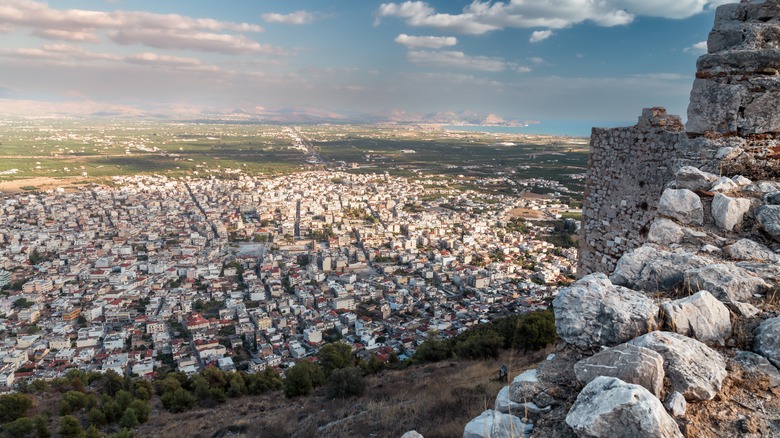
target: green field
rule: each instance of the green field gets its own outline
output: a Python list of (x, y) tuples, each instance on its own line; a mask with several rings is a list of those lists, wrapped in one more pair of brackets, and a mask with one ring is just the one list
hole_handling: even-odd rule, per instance
[(252, 124), (121, 121), (88, 121), (31, 119), (0, 121), (0, 182), (39, 177), (82, 177), (89, 179), (144, 173), (166, 174), (170, 176), (228, 174), (240, 170), (249, 174), (280, 175), (307, 169), (324, 168), (343, 168), (356, 173), (387, 172), (402, 176), (446, 175), (467, 180), (497, 177), (514, 179), (543, 178), (559, 181), (575, 191), (581, 190), (580, 182), (571, 179), (571, 175), (584, 173), (587, 159), (587, 143), (581, 139), (445, 131), (431, 126), (307, 125), (295, 127), (310, 143), (310, 152), (317, 152), (325, 163), (312, 165), (307, 151), (294, 148), (285, 126)]

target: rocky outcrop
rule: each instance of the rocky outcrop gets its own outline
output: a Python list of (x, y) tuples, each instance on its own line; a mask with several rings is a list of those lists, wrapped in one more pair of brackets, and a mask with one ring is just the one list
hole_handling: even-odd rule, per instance
[(600, 376), (615, 377), (627, 383), (641, 385), (656, 396), (660, 398), (663, 387), (664, 374), (663, 365), (663, 359), (659, 353), (649, 349), (628, 344), (623, 344), (600, 352), (575, 364), (574, 369), (578, 380), (585, 385)]
[(748, 239), (741, 239), (723, 249), (732, 260), (749, 261), (760, 261), (777, 262), (780, 258), (768, 247), (752, 240)]
[(723, 133), (755, 134), (780, 132), (780, 114), (777, 110), (776, 103), (780, 97), (780, 79), (777, 68), (780, 63), (780, 48), (777, 43), (780, 32), (780, 26), (774, 19), (778, 13), (778, 5), (774, 0), (763, 2), (747, 2), (723, 5), (717, 9), (714, 27), (708, 38), (708, 54), (701, 57), (697, 63), (697, 72), (690, 100), (686, 130), (692, 133), (716, 132)]
[(762, 322), (756, 330), (756, 336), (755, 340), (754, 351), (765, 357), (776, 367), (780, 367), (780, 317), (775, 317)]
[(689, 253), (675, 253), (658, 249), (649, 245), (645, 245), (631, 252), (627, 253), (619, 260), (614, 272), (609, 279), (615, 284), (635, 289), (648, 291), (667, 290), (683, 285), (686, 270), (707, 266), (710, 262), (702, 257)]
[(658, 214), (672, 218), (684, 224), (703, 225), (703, 206), (699, 197), (693, 191), (686, 189), (666, 189), (663, 193), (659, 201), (658, 208)]
[(735, 198), (729, 197), (718, 192), (712, 201), (711, 212), (713, 218), (717, 226), (726, 231), (733, 231), (735, 227), (740, 226), (742, 223), (745, 215), (749, 210), (751, 206), (750, 200), (742, 198)]
[(731, 335), (732, 327), (728, 308), (714, 297), (707, 291), (700, 291), (692, 296), (661, 304), (660, 309), (665, 329), (696, 339), (709, 345), (718, 345), (723, 346)]
[(699, 341), (674, 333), (655, 331), (632, 340), (628, 343), (657, 351), (664, 359), (664, 371), (670, 383), (669, 392), (680, 392), (689, 401), (710, 400), (720, 391), (723, 380), (727, 374), (723, 357), (717, 352)]
[(704, 172), (697, 168), (692, 166), (683, 166), (676, 172), (675, 179), (675, 188), (680, 189), (685, 189), (693, 191), (699, 191), (708, 190), (718, 178), (717, 175), (708, 172)]
[(650, 438), (658, 438), (683, 437), (676, 423), (666, 412), (660, 401), (644, 387), (624, 382), (617, 378), (600, 376), (590, 382), (580, 393), (566, 417), (566, 422), (579, 437)]
[(659, 308), (651, 299), (642, 294), (620, 286), (614, 286), (604, 274), (593, 274), (580, 279), (571, 286), (560, 290), (553, 302), (555, 313), (555, 320), (558, 336), (568, 343), (581, 348), (594, 348), (602, 346), (613, 346), (627, 341), (638, 335), (654, 329)]
[(693, 291), (707, 290), (721, 301), (749, 301), (753, 295), (761, 293), (767, 285), (765, 281), (751, 274), (747, 271), (732, 264), (719, 263), (685, 271), (686, 289)]
[(522, 437), (534, 427), (532, 425), (523, 423), (521, 419), (513, 415), (506, 414), (488, 409), (479, 416), (467, 424), (464, 430), (463, 438), (477, 438), (512, 437)]

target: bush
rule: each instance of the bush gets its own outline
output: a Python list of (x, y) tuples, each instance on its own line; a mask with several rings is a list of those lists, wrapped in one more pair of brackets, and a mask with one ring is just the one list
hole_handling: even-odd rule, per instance
[(21, 394), (8, 394), (0, 396), (0, 423), (5, 424), (25, 416), (27, 411), (32, 405), (32, 401), (28, 396)]
[(365, 392), (366, 386), (360, 368), (344, 368), (333, 371), (328, 380), (326, 388), (326, 397), (333, 399), (336, 398), (346, 398), (352, 396), (360, 396)]
[(85, 438), (85, 433), (81, 426), (79, 420), (75, 417), (71, 415), (66, 415), (60, 418), (59, 436), (63, 438)]
[(194, 396), (184, 389), (180, 388), (174, 391), (165, 393), (161, 398), (163, 406), (168, 410), (175, 413), (187, 411), (193, 407), (196, 400)]
[(489, 359), (487, 358), (497, 359), (500, 355), (501, 348), (503, 345), (503, 338), (494, 331), (490, 330), (485, 332), (468, 338), (463, 342), (456, 345), (455, 352), (458, 357), (475, 360), (478, 359)]
[(309, 394), (314, 387), (321, 386), (324, 382), (324, 373), (321, 367), (305, 360), (296, 363), (296, 365), (288, 369), (284, 385), (284, 392), (287, 397), (305, 396)]
[(127, 408), (124, 413), (119, 423), (120, 427), (132, 430), (139, 425), (139, 422), (136, 411), (132, 408)]
[(19, 438), (28, 437), (35, 429), (35, 423), (29, 418), (25, 417), (21, 417), (3, 426), (3, 436), (10, 438)]
[(323, 369), (327, 377), (335, 370), (353, 366), (354, 362), (352, 354), (352, 350), (350, 346), (344, 343), (339, 342), (324, 345), (317, 354), (320, 365)]

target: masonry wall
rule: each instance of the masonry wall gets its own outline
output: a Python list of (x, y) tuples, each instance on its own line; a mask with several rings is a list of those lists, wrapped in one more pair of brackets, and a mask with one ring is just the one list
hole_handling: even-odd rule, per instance
[(671, 180), (675, 172), (674, 166), (680, 155), (680, 147), (687, 138), (680, 117), (667, 115), (663, 108), (644, 109), (637, 125), (632, 127), (609, 129), (594, 128), (591, 136), (588, 178), (584, 199), (579, 256), (578, 277), (595, 272), (612, 273), (621, 254), (644, 244), (650, 224), (654, 218), (658, 201), (667, 181)]

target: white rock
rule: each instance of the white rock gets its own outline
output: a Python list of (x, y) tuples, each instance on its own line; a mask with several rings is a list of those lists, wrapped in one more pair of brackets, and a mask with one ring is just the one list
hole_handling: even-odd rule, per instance
[(710, 191), (717, 192), (728, 192), (733, 191), (739, 188), (739, 186), (736, 182), (729, 178), (725, 177), (719, 177), (714, 183), (710, 189)]
[(739, 302), (731, 302), (735, 309), (738, 314), (747, 318), (752, 318), (760, 313), (760, 309), (759, 309), (751, 304), (747, 303)]
[(675, 181), (675, 185), (677, 189), (700, 190), (707, 190), (716, 181), (718, 177), (712, 173), (704, 172), (693, 166), (684, 166), (677, 171)]
[(751, 205), (750, 200), (742, 198), (732, 198), (719, 193), (713, 199), (711, 207), (711, 213), (717, 226), (727, 231), (731, 231), (743, 222), (744, 216), (749, 210)]
[(769, 388), (774, 388), (780, 386), (780, 371), (774, 366), (763, 356), (747, 351), (739, 351), (734, 357), (734, 361), (742, 367), (749, 379), (767, 379)]
[(685, 278), (685, 271), (693, 268), (706, 266), (710, 263), (707, 259), (688, 253), (675, 253), (667, 251), (659, 250), (650, 245), (644, 245), (634, 250), (626, 253), (620, 258), (610, 279), (615, 284), (628, 287), (633, 289), (649, 291), (665, 290), (680, 286)]
[(664, 373), (662, 356), (653, 350), (628, 344), (622, 344), (615, 347), (604, 350), (590, 357), (581, 360), (574, 365), (575, 375), (581, 383), (586, 384), (600, 376), (615, 377), (625, 382), (643, 386), (656, 396), (660, 397), (663, 387)]
[(678, 392), (674, 392), (669, 395), (664, 403), (665, 408), (675, 417), (682, 417), (685, 415), (687, 408), (687, 402), (682, 394)]
[(703, 225), (703, 206), (699, 197), (692, 191), (685, 189), (665, 189), (662, 195), (657, 208), (658, 214), (670, 217), (686, 224)]
[(523, 436), (532, 429), (532, 425), (523, 423), (521, 419), (513, 415), (506, 414), (488, 409), (479, 416), (475, 418), (467, 424), (464, 430), (463, 438), (484, 438), (507, 437), (518, 437)]
[(405, 433), (400, 437), (402, 438), (424, 438), (423, 435), (422, 435), (416, 431), (412, 430), (414, 431), (409, 431)]
[(707, 291), (700, 291), (692, 296), (660, 304), (661, 311), (666, 329), (696, 339), (709, 345), (718, 345), (723, 346), (731, 333), (731, 322), (728, 308)]
[(720, 391), (723, 381), (727, 374), (723, 357), (717, 352), (699, 341), (676, 333), (655, 331), (634, 339), (628, 343), (651, 349), (659, 353), (664, 359), (664, 369), (666, 376), (670, 383), (669, 391), (678, 391), (689, 401), (710, 400)]
[(513, 415), (518, 415), (522, 417), (526, 417), (531, 414), (547, 413), (551, 411), (551, 406), (547, 406), (541, 409), (536, 403), (530, 402), (520, 403), (510, 400), (510, 386), (505, 386), (500, 391), (496, 398), (494, 406), (494, 410), (504, 413), (509, 413)]
[(757, 353), (765, 357), (776, 367), (780, 368), (780, 316), (763, 321), (756, 330), (756, 336), (753, 350)]
[(682, 242), (688, 238), (706, 238), (706, 233), (701, 232), (682, 226), (671, 220), (666, 218), (656, 218), (653, 222), (648, 233), (647, 242), (654, 243), (661, 245), (669, 245)]
[(593, 380), (582, 390), (566, 417), (565, 421), (579, 437), (642, 438), (660, 438), (683, 437), (676, 423), (664, 409), (663, 405), (655, 396), (642, 386), (626, 383), (617, 378), (600, 376)]
[(759, 243), (749, 239), (741, 239), (734, 243), (724, 248), (726, 253), (732, 260), (762, 261), (777, 262), (780, 258), (769, 248)]
[(767, 285), (765, 281), (753, 275), (746, 270), (731, 264), (713, 264), (698, 268), (690, 269), (685, 272), (685, 282), (688, 289), (693, 292), (697, 292), (701, 290), (707, 290), (720, 300), (725, 302), (742, 301), (748, 301), (754, 293), (760, 293)]
[(525, 381), (534, 382), (538, 382), (538, 369), (531, 369), (525, 371), (513, 379), (513, 382), (521, 382)]
[(752, 184), (751, 180), (741, 175), (735, 175), (737, 176), (732, 177), (732, 179), (737, 185), (741, 187), (746, 186)]
[(561, 289), (553, 301), (556, 328), (559, 336), (567, 343), (583, 348), (592, 348), (604, 345), (611, 346), (625, 342), (642, 333), (646, 333), (655, 327), (658, 308), (653, 300), (638, 292), (619, 286), (614, 286), (604, 274), (598, 273), (585, 276), (569, 287)]

